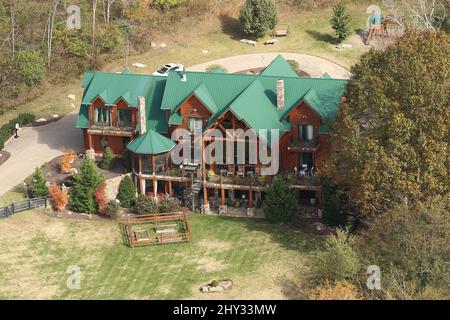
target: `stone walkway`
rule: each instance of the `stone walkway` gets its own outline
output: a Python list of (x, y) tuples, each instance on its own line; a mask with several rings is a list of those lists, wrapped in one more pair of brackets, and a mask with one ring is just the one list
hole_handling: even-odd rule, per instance
[(211, 61), (188, 68), (189, 71), (205, 71), (207, 67), (214, 64), (218, 64), (224, 66), (230, 73), (257, 68), (265, 67), (280, 54), (287, 60), (294, 60), (298, 62), (301, 70), (306, 72), (312, 77), (321, 77), (326, 71), (332, 78), (341, 79), (348, 79), (350, 76), (350, 72), (341, 66), (328, 60), (314, 56), (295, 53), (290, 53), (276, 52), (274, 53), (260, 53), (235, 56)]

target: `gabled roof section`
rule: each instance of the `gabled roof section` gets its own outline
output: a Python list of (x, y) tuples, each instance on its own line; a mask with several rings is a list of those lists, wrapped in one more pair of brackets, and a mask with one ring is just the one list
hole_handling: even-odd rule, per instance
[(95, 98), (100, 97), (106, 104), (113, 105), (121, 98), (124, 98), (132, 107), (137, 107), (137, 98), (140, 96), (147, 96), (151, 87), (153, 77), (144, 75), (121, 73), (112, 73), (96, 72), (92, 74), (90, 72), (84, 75), (86, 76), (82, 84), (89, 83), (89, 85), (85, 86), (85, 93), (83, 97), (82, 104), (90, 104)]
[(89, 120), (89, 109), (88, 105), (81, 105), (80, 108), (79, 113), (76, 124), (76, 128), (82, 129), (86, 129), (88, 128)]
[(323, 79), (332, 79), (332, 78), (326, 71), (322, 76)]
[(265, 94), (265, 90), (260, 81), (257, 79), (232, 103), (229, 109), (235, 114), (237, 118), (245, 122), (250, 128), (255, 130), (258, 135), (270, 145), (271, 145), (277, 141), (271, 141), (271, 135), (264, 136), (260, 134), (259, 130), (263, 129), (272, 130), (279, 130), (279, 138), (286, 132), (285, 126), (279, 121), (278, 114), (271, 101)]
[(273, 60), (261, 74), (261, 75), (266, 76), (287, 77), (298, 77), (298, 76), (294, 71), (289, 63), (280, 55), (278, 55), (278, 57)]
[(182, 119), (181, 115), (178, 112), (174, 112), (169, 118), (168, 124), (171, 125), (179, 125), (182, 123)]
[(208, 89), (204, 83), (203, 82), (200, 86), (195, 89), (193, 93), (205, 106), (211, 113), (211, 114), (215, 114), (219, 109), (211, 95)]
[(135, 140), (128, 144), (127, 149), (134, 153), (141, 154), (151, 154), (153, 155), (167, 152), (171, 150), (175, 146), (175, 142), (167, 138), (155, 131), (150, 129), (144, 134), (139, 136)]

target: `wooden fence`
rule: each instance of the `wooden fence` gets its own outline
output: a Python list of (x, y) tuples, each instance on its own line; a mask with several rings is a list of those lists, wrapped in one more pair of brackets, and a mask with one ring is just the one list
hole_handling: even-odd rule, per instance
[(0, 218), (8, 217), (9, 216), (22, 211), (29, 210), (34, 208), (45, 207), (47, 204), (47, 197), (36, 197), (38, 198), (33, 198), (29, 199), (19, 202), (11, 204), (2, 208), (0, 208)]

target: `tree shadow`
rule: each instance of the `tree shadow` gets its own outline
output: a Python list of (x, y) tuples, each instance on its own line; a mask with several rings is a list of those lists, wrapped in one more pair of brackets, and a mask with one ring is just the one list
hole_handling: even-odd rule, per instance
[(338, 43), (337, 39), (328, 33), (323, 33), (318, 31), (312, 30), (306, 30), (307, 35), (308, 34), (316, 40), (318, 41), (325, 42), (330, 44), (337, 45)]
[(363, 43), (365, 44), (367, 40), (368, 34), (368, 32), (367, 31), (363, 29), (358, 28), (354, 30), (355, 34), (357, 34), (360, 38), (362, 42)]
[(235, 40), (239, 40), (245, 37), (244, 33), (242, 32), (240, 23), (238, 19), (231, 16), (227, 14), (222, 14), (218, 16), (221, 23), (221, 28), (222, 32), (228, 35), (231, 39)]

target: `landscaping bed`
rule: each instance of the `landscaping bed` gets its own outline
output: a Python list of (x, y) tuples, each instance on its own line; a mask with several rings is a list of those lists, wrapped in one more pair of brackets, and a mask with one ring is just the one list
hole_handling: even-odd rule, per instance
[(6, 151), (0, 150), (0, 165), (2, 165), (4, 163), (9, 159), (11, 154), (10, 153)]

